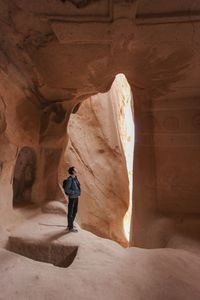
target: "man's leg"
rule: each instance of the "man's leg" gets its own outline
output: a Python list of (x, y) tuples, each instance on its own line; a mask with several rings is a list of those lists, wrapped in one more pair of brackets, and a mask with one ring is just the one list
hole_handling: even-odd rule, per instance
[(73, 214), (73, 221), (74, 221), (77, 213), (78, 207), (78, 198), (75, 198), (74, 201)]
[(74, 203), (74, 199), (70, 199), (69, 197), (68, 208), (68, 228), (69, 230), (73, 229), (73, 217)]

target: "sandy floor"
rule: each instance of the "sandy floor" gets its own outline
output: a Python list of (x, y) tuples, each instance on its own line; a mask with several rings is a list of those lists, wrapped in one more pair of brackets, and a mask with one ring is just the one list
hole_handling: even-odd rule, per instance
[(127, 299), (146, 300), (155, 300), (159, 299), (176, 300), (182, 300), (186, 299), (191, 300), (200, 299), (200, 256), (188, 251), (177, 249), (165, 249), (147, 250), (136, 248), (124, 249), (116, 243), (105, 239), (100, 238), (86, 231), (80, 229), (78, 233), (67, 233), (65, 228), (66, 220), (64, 216), (48, 214), (42, 214), (25, 222), (14, 231), (11, 232), (11, 241), (21, 246), (21, 251), (27, 252), (27, 245), (31, 246), (32, 255), (35, 253), (40, 255), (40, 251), (47, 251), (46, 255), (49, 256), (49, 248), (55, 247), (60, 250), (60, 255), (65, 255), (65, 248), (67, 256), (67, 249), (78, 248), (78, 252), (71, 265), (67, 268), (59, 267), (49, 263), (39, 262), (1, 248), (0, 253), (0, 299), (4, 300), (15, 299), (25, 300), (34, 299), (43, 300), (60, 299), (80, 300), (91, 299), (106, 299), (123, 300)]

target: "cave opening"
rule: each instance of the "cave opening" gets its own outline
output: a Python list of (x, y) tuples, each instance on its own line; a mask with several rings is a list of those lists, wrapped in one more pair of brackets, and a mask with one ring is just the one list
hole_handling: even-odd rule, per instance
[(69, 142), (65, 152), (64, 160), (67, 167), (75, 165), (79, 172), (79, 178), (82, 184), (82, 191), (81, 200), (79, 203), (78, 222), (81, 227), (99, 236), (109, 238), (118, 242), (123, 246), (127, 247), (129, 243), (132, 208), (133, 170), (134, 134), (133, 107), (133, 98), (130, 86), (124, 74), (117, 74), (110, 90), (106, 93), (100, 93), (91, 97), (83, 102), (71, 115), (68, 125)]
[(124, 151), (128, 176), (129, 194), (129, 204), (128, 209), (124, 217), (124, 227), (125, 235), (128, 241), (130, 240), (130, 233), (132, 213), (133, 187), (133, 160), (135, 131), (134, 125), (133, 112), (134, 107), (133, 104), (133, 95), (129, 84), (124, 74), (118, 74), (115, 79), (116, 84), (119, 92), (123, 96), (115, 99), (120, 103), (120, 101), (122, 106), (121, 113), (121, 118), (119, 121), (121, 128), (120, 135)]
[(31, 196), (33, 184), (34, 184), (36, 175), (36, 155), (34, 151), (34, 150), (29, 147), (25, 146), (19, 151), (16, 162), (14, 170), (13, 179), (13, 206), (14, 208), (23, 207), (29, 205), (31, 205), (32, 196)]

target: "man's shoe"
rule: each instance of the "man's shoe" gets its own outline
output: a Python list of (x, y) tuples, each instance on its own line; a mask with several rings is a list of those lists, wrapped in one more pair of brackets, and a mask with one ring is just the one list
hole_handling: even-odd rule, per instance
[(74, 228), (70, 229), (69, 228), (69, 232), (78, 232), (78, 230)]

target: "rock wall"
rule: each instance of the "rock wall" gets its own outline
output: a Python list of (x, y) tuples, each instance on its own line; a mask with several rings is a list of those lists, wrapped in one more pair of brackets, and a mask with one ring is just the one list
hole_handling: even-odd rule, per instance
[[(28, 92), (23, 91), (22, 86), (19, 82), (19, 77), (14, 79), (14, 71), (13, 66), (6, 61), (5, 57), (1, 57), (4, 63), (5, 70), (0, 72), (0, 100), (1, 120), (0, 124), (1, 128), (0, 133), (0, 155), (1, 159), (0, 184), (0, 206), (1, 218), (0, 225), (4, 224), (12, 218), (13, 198), (13, 179), (15, 182), (15, 191), (16, 195), (20, 196), (20, 189), (24, 190), (25, 181), (21, 178), (25, 176), (28, 180), (27, 176), (21, 172), (16, 173), (14, 172), (18, 154), (24, 146), (28, 146), (31, 151), (35, 151), (37, 142), (39, 111), (37, 105), (28, 98), (27, 100)], [(17, 177), (20, 181), (17, 185)]]
[(124, 216), (129, 206), (129, 186), (128, 175), (125, 156), (122, 141), (122, 122), (121, 118), (123, 117), (124, 105), (122, 92), (118, 86), (115, 80), (110, 91), (104, 94), (98, 94), (87, 99), (81, 106), (76, 114), (72, 114), (68, 125), (69, 143), (65, 153), (65, 157), (66, 167), (73, 165), (79, 170), (79, 175), (82, 187), (82, 194), (80, 200), (80, 206), (78, 216), (79, 223), (81, 227), (103, 237), (112, 239), (127, 247), (128, 242), (124, 234)]
[[(133, 88), (135, 111), (136, 139), (134, 157), (134, 166), (133, 229), (134, 233), (132, 243), (139, 246), (153, 248), (170, 246), (171, 242), (180, 236), (199, 240), (200, 226), (199, 217), (200, 209), (198, 197), (200, 184), (200, 158), (199, 153), (200, 139), (198, 123), (198, 118), (200, 107), (199, 97), (200, 93), (199, 86), (199, 44), (195, 42), (200, 30), (199, 24), (195, 19), (196, 11), (200, 5), (195, 1), (184, 1), (183, 6), (178, 2), (151, 1), (151, 5), (146, 1), (138, 1), (136, 20), (137, 27), (136, 32), (138, 46), (143, 54), (140, 61), (136, 59), (137, 82), (140, 86)], [(184, 38), (187, 31), (188, 39)]]
[(2, 217), (1, 222), (7, 220), (12, 210), (13, 192), (12, 180), (17, 156), (23, 147), (30, 147), (36, 154), (37, 166), (36, 175), (31, 194), (32, 200), (39, 203), (58, 199), (62, 197), (58, 184), (58, 169), (66, 144), (66, 126), (71, 111), (83, 100), (99, 92), (105, 92), (109, 90), (116, 74), (121, 73), (125, 74), (132, 89), (134, 97), (134, 104), (136, 141), (134, 157), (134, 185), (133, 236), (132, 243), (141, 247), (165, 247), (177, 235), (186, 235), (199, 239), (200, 227), (199, 219), (200, 209), (198, 198), (200, 171), (199, 160), (199, 115), (200, 111), (199, 68), (199, 15), (200, 5), (196, 0), (173, 1), (156, 0), (120, 1), (78, 1), (36, 0), (32, 1), (20, 0), (6, 1), (0, 0), (0, 122), (0, 210)]

